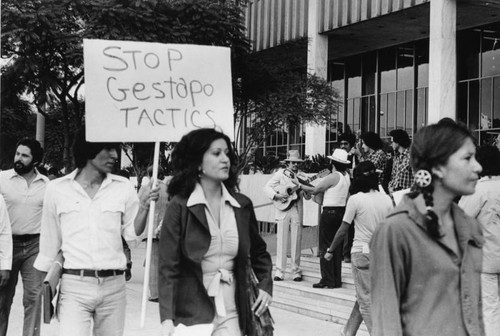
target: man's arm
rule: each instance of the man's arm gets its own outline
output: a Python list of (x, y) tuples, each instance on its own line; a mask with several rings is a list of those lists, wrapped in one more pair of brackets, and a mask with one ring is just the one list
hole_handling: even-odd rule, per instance
[(12, 255), (13, 247), (11, 230), (11, 226), (7, 210), (6, 205), (2, 196), (0, 194), (0, 288), (6, 285), (10, 276), (10, 272), (12, 264)]
[(343, 221), (340, 227), (336, 233), (332, 242), (330, 246), (326, 251), (324, 258), (327, 260), (331, 260), (333, 257), (333, 253), (344, 240), (344, 238), (346, 235), (348, 231), (351, 224), (347, 222)]
[(263, 189), (264, 192), (267, 197), (272, 200), (275, 200), (275, 195), (276, 197), (277, 193), (275, 190), (276, 187), (280, 185), (280, 181), (282, 176), (282, 170), (278, 170), (265, 185)]
[(323, 193), (330, 188), (336, 185), (340, 180), (339, 174), (330, 174), (324, 178), (315, 186), (313, 186), (301, 185), (301, 187), (304, 191), (314, 195), (321, 193)]
[(40, 250), (34, 264), (35, 268), (43, 272), (47, 272), (50, 268), (54, 260), (61, 248), (62, 242), (61, 227), (56, 205), (56, 196), (58, 191), (54, 184), (48, 184), (45, 194), (43, 205), (41, 224), (40, 241)]

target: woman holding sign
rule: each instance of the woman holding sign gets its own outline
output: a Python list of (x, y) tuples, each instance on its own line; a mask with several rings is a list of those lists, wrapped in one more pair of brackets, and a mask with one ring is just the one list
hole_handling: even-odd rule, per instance
[(199, 325), (205, 324), (211, 335), (241, 335), (247, 332), (247, 319), (251, 313), (247, 308), (248, 299), (246, 284), (248, 258), (259, 281), (259, 294), (252, 309), (257, 316), (261, 315), (268, 307), (272, 300), (272, 262), (264, 241), (260, 237), (252, 203), (246, 196), (235, 192), (237, 186), (236, 157), (228, 137), (213, 129), (197, 129), (185, 135), (172, 152), (172, 162), (176, 170), (168, 188), (171, 198), (163, 223), (160, 240), (159, 289), (160, 314), (163, 336), (174, 335), (174, 324), (192, 334)]

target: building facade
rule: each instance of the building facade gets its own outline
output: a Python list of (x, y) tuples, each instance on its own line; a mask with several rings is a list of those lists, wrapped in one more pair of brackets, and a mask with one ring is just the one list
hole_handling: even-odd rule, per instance
[(326, 126), (303, 125), (289, 131), (279, 130), (268, 138), (261, 154), (283, 156), (287, 149), (298, 149), (304, 154), (309, 155), (330, 153), (336, 145), (338, 134), (350, 131), (357, 133), (373, 130), (385, 138), (394, 128), (403, 128), (411, 135), (421, 126), (447, 117), (464, 122), (473, 130), (481, 144), (494, 142), (500, 132), (500, 0), (266, 0), (253, 0), (248, 3), (246, 17), (247, 32), (255, 52), (279, 47), (288, 41), (308, 37), (307, 70), (328, 80), (341, 96), (341, 109), (338, 114), (332, 115), (330, 124)]

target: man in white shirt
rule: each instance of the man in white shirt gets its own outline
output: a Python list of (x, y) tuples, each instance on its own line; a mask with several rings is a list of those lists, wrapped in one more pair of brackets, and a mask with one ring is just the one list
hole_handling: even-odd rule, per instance
[(41, 304), (40, 296), (43, 274), (33, 267), (34, 262), (39, 250), (40, 227), (44, 193), (48, 180), (45, 176), (39, 173), (35, 167), (42, 162), (43, 150), (39, 142), (33, 139), (25, 138), (17, 142), (14, 160), (14, 168), (0, 173), (0, 193), (5, 201), (11, 224), (13, 246), (12, 255), (12, 266), (9, 279), (7, 283), (0, 292), (0, 335), (6, 335), (11, 307), (20, 273), (22, 278), (23, 288), (24, 323), (23, 328), (23, 336), (40, 336)]
[(61, 251), (64, 259), (58, 311), (60, 324), (60, 335), (88, 336), (93, 321), (93, 335), (122, 335), (124, 330), (126, 295), (124, 272), (126, 268), (126, 259), (123, 249), (121, 235), (127, 240), (134, 240), (143, 232), (149, 205), (148, 199), (153, 197), (154, 191), (146, 193), (140, 201), (133, 187), (126, 178), (111, 174), (118, 157), (118, 145), (107, 143), (90, 143), (86, 141), (83, 132), (78, 134), (73, 148), (77, 169), (71, 173), (50, 183), (45, 194), (42, 223), (40, 252), (34, 266), (45, 272), (49, 270), (57, 253)]
[(13, 251), (12, 239), (11, 226), (5, 202), (2, 196), (0, 194), (0, 290), (3, 290), (3, 288), (8, 282), (10, 276), (10, 272), (12, 265), (12, 249)]
[[(290, 150), (289, 155), (285, 161), (287, 164), (287, 168), (278, 170), (264, 186), (264, 192), (271, 200), (290, 205), (286, 209), (282, 210), (276, 207), (275, 212), (275, 217), (277, 224), (277, 244), (276, 269), (274, 281), (283, 281), (285, 275), (287, 259), (287, 244), (289, 231), (291, 231), (291, 260), (293, 281), (302, 281), (302, 272), (300, 268), (302, 228), (303, 206), (302, 193), (296, 175), (298, 171), (298, 163), (303, 162), (299, 155), (299, 150)], [(298, 189), (289, 196), (286, 192), (287, 187), (295, 189), (296, 186)]]

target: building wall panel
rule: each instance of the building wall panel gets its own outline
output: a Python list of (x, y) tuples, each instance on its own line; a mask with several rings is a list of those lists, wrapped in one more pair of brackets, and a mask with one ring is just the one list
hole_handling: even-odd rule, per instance
[(247, 36), (252, 42), (253, 50), (258, 51), (274, 47), (288, 41), (308, 36), (308, 15), (309, 1), (319, 1), (318, 11), (320, 10), (317, 28), (317, 33), (323, 33), (352, 24), (429, 2), (431, 0), (249, 0), (246, 12)]

